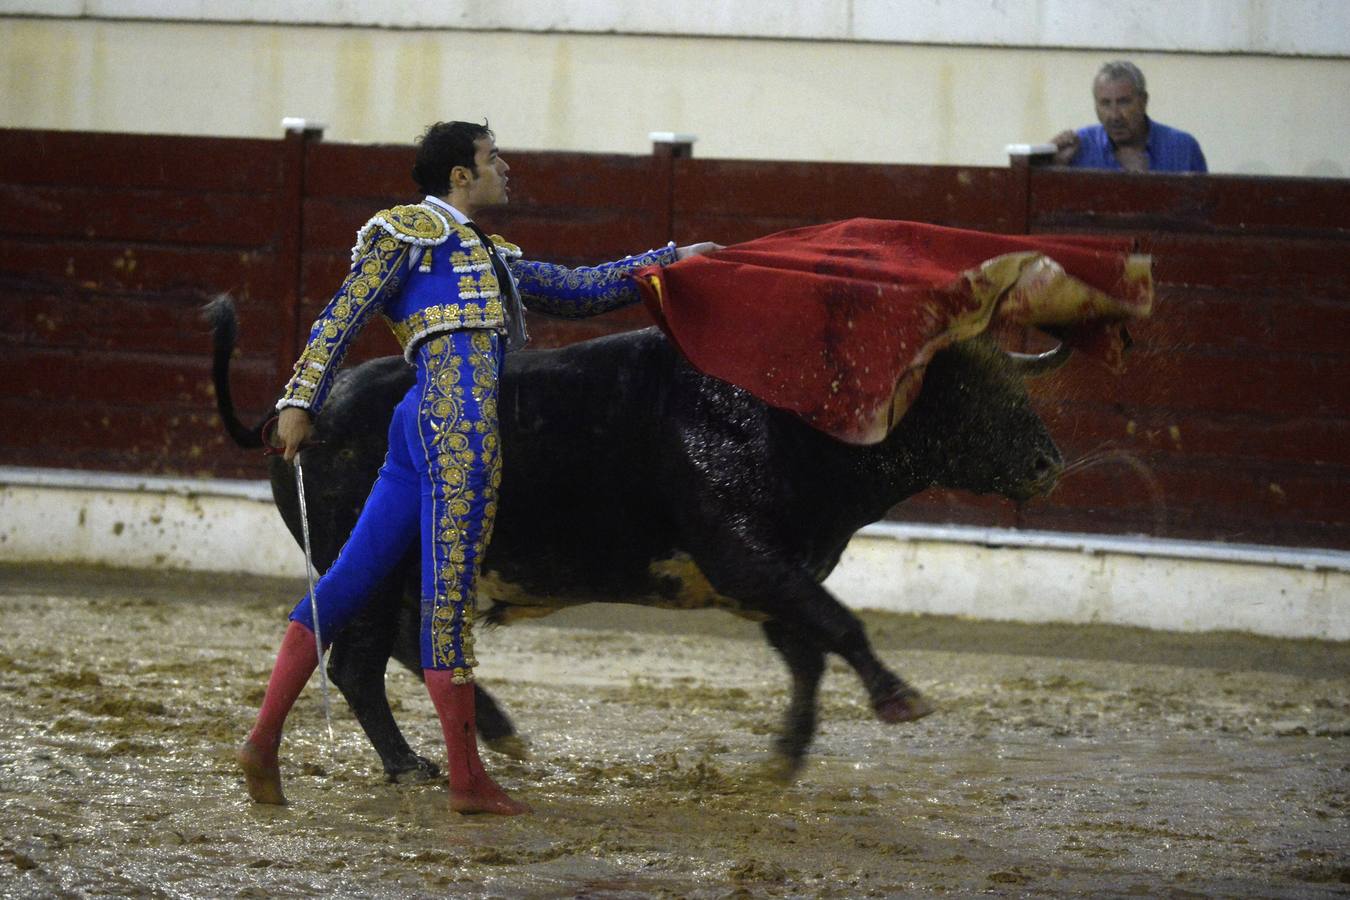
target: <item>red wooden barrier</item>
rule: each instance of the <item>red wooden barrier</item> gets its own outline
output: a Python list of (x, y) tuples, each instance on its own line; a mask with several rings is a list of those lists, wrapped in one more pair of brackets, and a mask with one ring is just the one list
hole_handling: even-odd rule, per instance
[[(572, 264), (600, 260), (676, 240), (742, 241), (780, 229), (858, 216), (920, 220), (1000, 232), (1092, 232), (1131, 234), (1154, 256), (1159, 300), (1154, 318), (1138, 324), (1126, 375), (1113, 377), (1080, 360), (1032, 387), (1035, 400), (1069, 459), (1095, 453), (1102, 461), (1066, 477), (1055, 495), (1018, 508), (1003, 500), (931, 490), (895, 511), (907, 519), (1350, 549), (1350, 264), (1350, 180), (1132, 175), (1012, 166), (1005, 168), (702, 160), (660, 144), (651, 156), (511, 152), (513, 203), (483, 221), (538, 257)], [(201, 302), (226, 290), (239, 302), (241, 333), (233, 387), (245, 419), (265, 414), (315, 316), (345, 274), (354, 230), (380, 207), (418, 199), (409, 179), (411, 147), (328, 144), (312, 131), (274, 141), (0, 130), (0, 417), (0, 464), (259, 478), (263, 461), (232, 448), (215, 421), (206, 334), (196, 316)], [(530, 319), (537, 346), (549, 346), (648, 323), (640, 308), (580, 323)], [(393, 339), (378, 327), (368, 329), (349, 360), (396, 351)]]

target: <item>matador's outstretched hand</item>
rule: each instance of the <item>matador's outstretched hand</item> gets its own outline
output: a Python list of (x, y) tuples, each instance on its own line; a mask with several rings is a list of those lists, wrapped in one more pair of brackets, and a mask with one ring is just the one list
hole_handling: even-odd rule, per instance
[(678, 247), (676, 249), (676, 257), (677, 261), (690, 257), (712, 252), (719, 250), (724, 249), (724, 246), (713, 242), (701, 242)]

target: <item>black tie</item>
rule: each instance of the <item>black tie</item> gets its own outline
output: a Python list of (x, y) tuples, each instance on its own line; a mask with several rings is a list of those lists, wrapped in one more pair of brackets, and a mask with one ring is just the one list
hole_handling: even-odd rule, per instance
[(500, 287), (501, 295), (505, 298), (511, 294), (511, 282), (509, 272), (497, 252), (494, 244), (488, 235), (471, 220), (464, 223), (472, 230), (482, 243), (489, 256)]
[(464, 223), (478, 237), (489, 256), (499, 284), (499, 292), (506, 318), (508, 345), (511, 349), (517, 349), (524, 346), (529, 339), (524, 320), (524, 313), (519, 296), (514, 289), (509, 270), (497, 252), (494, 244), (488, 235), (471, 220)]

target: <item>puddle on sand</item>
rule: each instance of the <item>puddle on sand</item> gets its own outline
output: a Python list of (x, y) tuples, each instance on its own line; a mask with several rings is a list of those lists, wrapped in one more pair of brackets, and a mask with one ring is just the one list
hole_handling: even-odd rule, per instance
[[(867, 615), (880, 654), (939, 704), (934, 716), (904, 727), (875, 722), (851, 673), (832, 664), (821, 695), (821, 732), (802, 778), (786, 787), (764, 776), (766, 752), (786, 701), (787, 675), (753, 628), (727, 615), (594, 608), (482, 634), (480, 673), (531, 741), (528, 761), (488, 756), (489, 767), (535, 813), (511, 820), (458, 817), (446, 811), (444, 784), (388, 785), (353, 719), (337, 698), (334, 743), (328, 744), (314, 685), (296, 706), (283, 749), (290, 808), (254, 807), (245, 800), (231, 753), (251, 721), (295, 584), (11, 566), (0, 570), (0, 898), (108, 893), (132, 896), (597, 897), (835, 897), (991, 893), (997, 895), (1343, 896), (1350, 881), (1346, 817), (1350, 794), (1350, 651), (1343, 645), (1207, 636), (1187, 640), (1130, 629), (1035, 627)], [(429, 756), (439, 753), (439, 728), (418, 681), (391, 670), (389, 690), (411, 743)]]

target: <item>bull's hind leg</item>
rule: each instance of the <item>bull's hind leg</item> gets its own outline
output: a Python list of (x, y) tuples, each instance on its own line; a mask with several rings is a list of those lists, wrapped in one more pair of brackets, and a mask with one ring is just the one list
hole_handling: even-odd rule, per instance
[(398, 600), (382, 588), (381, 593), (333, 642), (329, 659), (329, 676), (344, 696), (379, 757), (389, 781), (410, 782), (429, 780), (439, 774), (439, 766), (414, 752), (407, 742), (394, 717), (386, 693), (385, 672), (394, 642), (397, 627), (396, 606)]
[(770, 620), (763, 623), (762, 629), (769, 642), (785, 660), (792, 678), (792, 693), (782, 732), (774, 743), (781, 765), (777, 774), (785, 780), (795, 775), (800, 769), (815, 732), (818, 689), (825, 669), (825, 654), (809, 635), (779, 620)]
[[(524, 742), (518, 735), (512, 721), (490, 693), (475, 680), (475, 723), (481, 743), (490, 750), (521, 761), (529, 756)], [(410, 582), (405, 589), (397, 617), (392, 648), (392, 657), (421, 679), (423, 674), (421, 657), (418, 588), (417, 582)]]
[(475, 721), (479, 736), (483, 744), (492, 751), (520, 761), (529, 757), (525, 742), (518, 736), (511, 720), (490, 693), (475, 680)]

